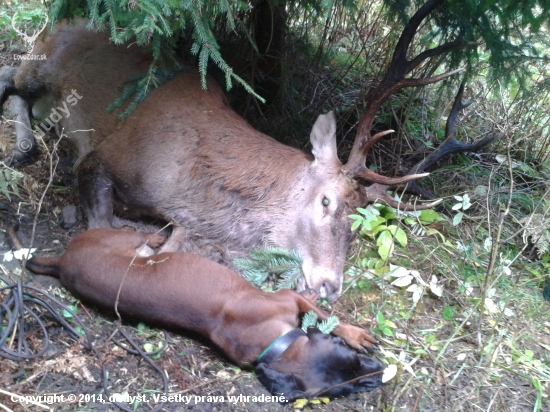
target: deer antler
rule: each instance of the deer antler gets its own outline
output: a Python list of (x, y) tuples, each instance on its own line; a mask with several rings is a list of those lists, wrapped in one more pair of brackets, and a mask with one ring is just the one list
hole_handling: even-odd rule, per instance
[(379, 175), (371, 171), (366, 167), (365, 162), (368, 151), (377, 140), (392, 131), (381, 132), (371, 137), (371, 132), (375, 115), (382, 104), (397, 90), (407, 87), (418, 87), (437, 82), (461, 71), (463, 69), (456, 69), (440, 75), (426, 78), (406, 78), (404, 77), (428, 58), (440, 55), (454, 48), (477, 44), (471, 42), (455, 41), (424, 51), (410, 61), (406, 58), (407, 52), (420, 24), (431, 12), (444, 3), (444, 0), (429, 0), (414, 14), (405, 27), (398, 42), (385, 77), (375, 89), (370, 90), (366, 97), (367, 103), (366, 108), (360, 120), (354, 143), (347, 163), (343, 166), (342, 171), (345, 175), (357, 179), (363, 179), (375, 183), (367, 189), (367, 195), (370, 199), (374, 198), (393, 207), (398, 207), (402, 210), (414, 208), (418, 209), (432, 207), (432, 204), (415, 207), (399, 203), (394, 200), (382, 190), (380, 185), (394, 186), (403, 184), (427, 175), (428, 174), (411, 174), (397, 178), (390, 178)]
[(22, 37), (24, 42), (27, 44), (28, 48), (31, 48), (33, 44), (36, 40), (40, 34), (46, 27), (48, 23), (49, 20), (47, 14), (46, 16), (46, 20), (43, 26), (39, 29), (33, 32), (34, 33), (30, 36), (25, 32), (20, 31), (15, 25), (15, 20), (17, 13), (17, 12), (12, 16), (11, 23), (12, 27), (15, 31), (18, 34)]
[[(416, 164), (407, 173), (407, 175), (414, 175), (425, 170), (443, 156), (448, 154), (460, 152), (470, 152), (477, 151), (488, 145), (494, 141), (499, 139), (504, 135), (501, 133), (491, 133), (483, 139), (477, 142), (468, 144), (459, 143), (454, 137), (456, 127), (456, 123), (459, 113), (473, 103), (474, 99), (462, 103), (462, 99), (465, 86), (465, 80), (462, 81), (456, 96), (451, 111), (447, 119), (445, 131), (445, 139), (441, 145), (427, 157)], [(423, 196), (428, 199), (435, 199), (434, 195), (420, 187), (416, 182), (411, 181), (406, 188), (408, 192)]]

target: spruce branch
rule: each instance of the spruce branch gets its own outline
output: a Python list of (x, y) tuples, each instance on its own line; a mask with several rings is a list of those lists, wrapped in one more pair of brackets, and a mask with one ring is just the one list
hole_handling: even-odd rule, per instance
[(310, 311), (304, 315), (302, 319), (302, 326), (301, 326), (303, 331), (306, 332), (309, 327), (315, 327), (317, 322), (318, 317), (317, 316), (313, 311)]
[(326, 319), (320, 323), (317, 322), (318, 318), (316, 314), (312, 311), (310, 311), (304, 315), (302, 319), (302, 330), (307, 333), (307, 329), (311, 327), (315, 327), (325, 334), (330, 334), (339, 324), (339, 319), (335, 316), (331, 316)]
[(234, 259), (233, 263), (242, 271), (242, 276), (248, 281), (256, 287), (260, 287), (272, 276), (276, 282), (276, 290), (287, 288), (294, 288), (299, 279), (303, 276), (301, 268), (303, 262), (299, 254), (295, 251), (288, 251), (282, 248), (274, 247), (270, 247), (263, 249), (255, 249), (250, 252), (250, 258), (246, 259)]

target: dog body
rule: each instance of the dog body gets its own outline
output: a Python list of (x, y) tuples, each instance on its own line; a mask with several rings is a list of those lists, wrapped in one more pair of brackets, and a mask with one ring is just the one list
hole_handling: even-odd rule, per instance
[[(153, 325), (194, 331), (209, 339), (237, 364), (252, 363), (276, 340), (300, 325), (300, 314), (314, 311), (321, 321), (329, 316), (315, 306), (316, 293), (306, 297), (290, 290), (282, 290), (272, 294), (259, 291), (234, 272), (214, 262), (193, 254), (165, 253), (154, 255), (151, 247), (158, 247), (164, 240), (163, 236), (110, 229), (98, 229), (81, 233), (73, 239), (62, 257), (52, 258), (36, 257), (27, 262), (27, 268), (34, 272), (58, 277), (65, 288), (78, 297), (105, 309), (113, 310), (121, 283), (118, 310), (121, 315), (141, 320)], [(287, 399), (312, 396), (335, 385), (339, 386), (322, 396), (338, 396), (353, 392), (372, 390), (381, 384), (381, 365), (345, 346), (341, 340), (311, 328), (306, 335), (300, 336), (276, 359), (268, 364), (259, 363), (256, 370), (261, 381), (273, 393), (284, 394)], [(340, 323), (333, 332), (353, 348), (360, 351), (372, 348), (375, 341), (364, 329)], [(340, 385), (352, 379), (353, 383)]]

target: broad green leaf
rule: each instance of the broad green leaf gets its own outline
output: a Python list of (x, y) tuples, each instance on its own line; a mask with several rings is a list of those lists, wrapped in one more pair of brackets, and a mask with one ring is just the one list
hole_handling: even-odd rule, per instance
[(385, 325), (386, 326), (390, 328), (396, 329), (397, 327), (397, 325), (393, 322), (389, 320), (386, 320)]
[(407, 243), (407, 236), (405, 232), (401, 228), (397, 228), (397, 230), (395, 233), (395, 239), (402, 245), (400, 246), (406, 247)]
[(419, 218), (418, 218), (422, 225), (427, 225), (437, 221), (445, 221), (445, 219), (441, 217), (438, 213), (433, 210), (429, 209), (428, 209), (421, 211)]
[(392, 331), (388, 328), (384, 326), (383, 326), (379, 328), (383, 333), (385, 335), (389, 337), (394, 337), (394, 335)]
[(377, 240), (378, 252), (383, 259), (387, 260), (389, 256), (392, 252), (394, 247), (393, 237), (389, 231), (383, 231), (379, 236)]
[(383, 225), (378, 225), (380, 226), (377, 226), (371, 230), (372, 234), (376, 234), (382, 231), (388, 230), (387, 226)]
[(453, 219), (453, 226), (457, 226), (462, 220), (464, 214), (462, 212), (458, 212)]
[(386, 223), (386, 220), (382, 217), (376, 217), (376, 218), (369, 222), (365, 226), (368, 230), (373, 231), (374, 231), (375, 228), (381, 225)]
[(444, 320), (449, 321), (453, 320), (455, 313), (452, 307), (448, 306), (446, 306), (443, 310), (442, 316)]

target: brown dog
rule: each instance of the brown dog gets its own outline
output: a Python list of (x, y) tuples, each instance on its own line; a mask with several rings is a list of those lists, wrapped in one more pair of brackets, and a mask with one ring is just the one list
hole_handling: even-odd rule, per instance
[[(79, 234), (72, 241), (63, 256), (54, 258), (36, 257), (27, 262), (27, 268), (33, 272), (58, 277), (65, 288), (76, 296), (105, 309), (113, 310), (120, 284), (126, 275), (120, 294), (118, 310), (122, 315), (142, 320), (150, 324), (194, 331), (208, 338), (237, 364), (256, 363), (257, 376), (272, 394), (283, 397), (287, 401), (303, 397), (310, 397), (322, 392), (324, 396), (334, 397), (374, 389), (380, 385), (382, 366), (347, 347), (342, 340), (310, 328), (307, 334), (299, 329), (300, 314), (314, 311), (321, 321), (329, 316), (314, 305), (315, 292), (307, 298), (291, 290), (282, 290), (275, 293), (265, 293), (256, 289), (237, 274), (218, 264), (193, 254), (162, 253), (154, 256), (151, 247), (158, 247), (164, 240), (163, 236), (110, 229), (96, 229)], [(358, 351), (372, 348), (375, 341), (364, 329), (341, 323), (332, 333)]]

